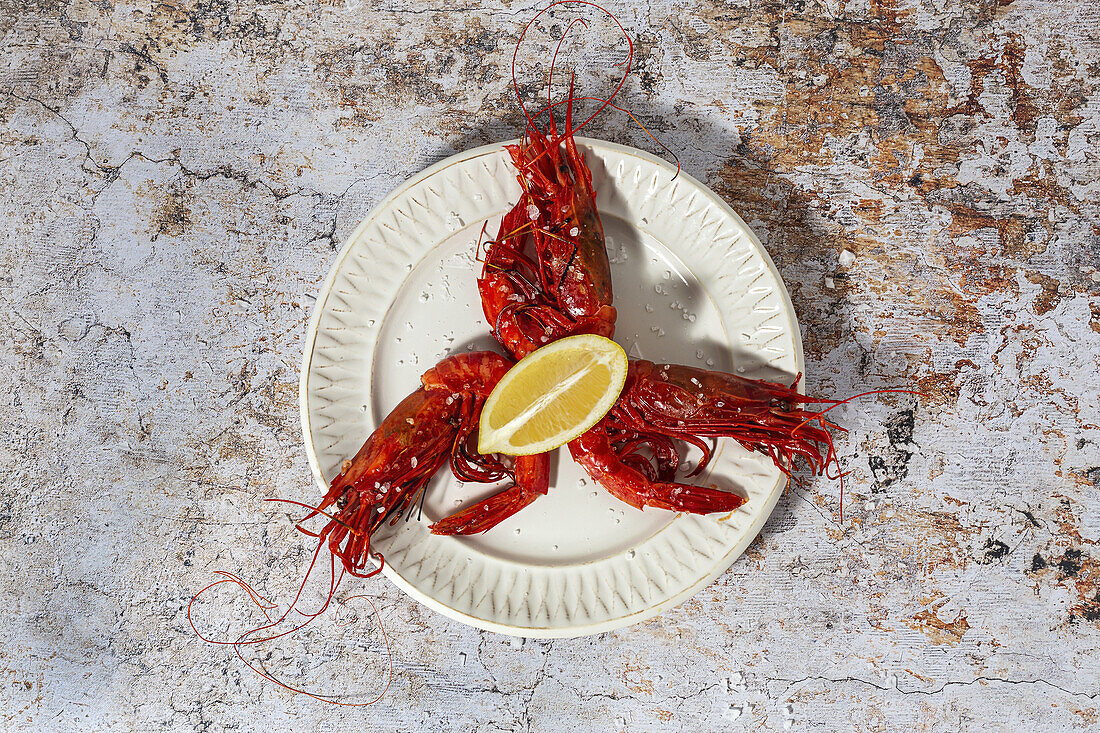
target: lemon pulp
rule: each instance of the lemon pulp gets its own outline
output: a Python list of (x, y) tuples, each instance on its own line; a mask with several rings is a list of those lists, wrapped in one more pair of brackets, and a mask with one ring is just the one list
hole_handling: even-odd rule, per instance
[(485, 402), (480, 419), (478, 449), (482, 453), (496, 452), (512, 455), (529, 455), (557, 448), (582, 434), (594, 425), (611, 409), (624, 386), (627, 372), (627, 356), (620, 346), (602, 336), (583, 334), (558, 340), (531, 353), (515, 365), (498, 384)]

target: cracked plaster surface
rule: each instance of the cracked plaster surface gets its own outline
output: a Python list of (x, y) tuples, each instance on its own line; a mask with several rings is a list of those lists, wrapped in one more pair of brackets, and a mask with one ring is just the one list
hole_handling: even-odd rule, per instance
[[(725, 198), (764, 240), (791, 293), (804, 334), (809, 391), (829, 396), (915, 383), (928, 399), (881, 399), (842, 414), (841, 460), (851, 472), (843, 524), (835, 484), (818, 478), (788, 490), (758, 540), (723, 576), (684, 605), (638, 626), (586, 639), (525, 642), (467, 628), (424, 609), (381, 579), (346, 584), (342, 596), (365, 595), (380, 607), (392, 645), (395, 678), (387, 696), (369, 709), (338, 708), (285, 692), (249, 673), (229, 650), (197, 642), (186, 621), (186, 602), (221, 569), (240, 573), (271, 598), (288, 599), (312, 549), (265, 497), (313, 495), (297, 419), (297, 371), (309, 308), (337, 248), (368, 209), (408, 176), (454, 152), (519, 134), (509, 66), (518, 31), (542, 4), (184, 1), (173, 3), (0, 1), (0, 252), (0, 381), (0, 576), (7, 621), (0, 629), (0, 718), (7, 729), (262, 730), (266, 729), (479, 730), (1075, 730), (1100, 726), (1100, 153), (1100, 9), (1091, 2), (1030, 0), (675, 0), (608, 4), (637, 39), (637, 65), (621, 99), (698, 176)], [(367, 607), (353, 598), (344, 609), (360, 622), (339, 629), (325, 620), (312, 633), (257, 652), (272, 670), (334, 690), (378, 691), (384, 678), (384, 645)], [(652, 143), (623, 116), (601, 115), (588, 134), (652, 150)], [(240, 597), (205, 606), (239, 627), (250, 619)]]

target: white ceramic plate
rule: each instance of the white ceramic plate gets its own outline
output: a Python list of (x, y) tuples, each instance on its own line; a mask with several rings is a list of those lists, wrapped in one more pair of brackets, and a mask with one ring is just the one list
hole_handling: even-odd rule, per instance
[[(485, 534), (471, 537), (440, 537), (429, 534), (428, 524), (496, 491), (495, 487), (458, 482), (443, 469), (429, 487), (422, 517), (377, 532), (373, 546), (386, 557), (385, 574), (407, 593), (440, 613), (480, 628), (527, 637), (569, 637), (596, 633), (639, 622), (682, 602), (728, 568), (760, 530), (784, 488), (783, 477), (768, 459), (723, 440), (704, 483), (732, 488), (749, 500), (730, 516), (679, 515), (657, 509), (635, 510), (590, 483), (564, 450), (559, 450), (549, 494)], [(470, 150), (436, 164), (402, 185), (375, 208), (349, 238), (323, 285), (309, 325), (299, 392), (306, 448), (318, 486), (325, 487), (386, 413), (419, 385), (419, 375), (447, 354), (474, 348), (500, 349), (491, 339), (477, 297), (475, 247), (485, 221), (491, 237), (520, 190), (502, 144)], [(631, 356), (788, 380), (803, 369), (801, 340), (790, 300), (770, 258), (744, 222), (708, 188), (656, 157), (625, 146), (577, 138), (592, 171), (612, 264), (618, 340)]]

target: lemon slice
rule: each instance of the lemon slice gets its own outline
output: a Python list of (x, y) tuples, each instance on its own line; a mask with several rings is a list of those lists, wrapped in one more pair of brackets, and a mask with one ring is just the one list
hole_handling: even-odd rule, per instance
[(480, 419), (478, 449), (482, 453), (502, 453), (510, 455), (532, 455), (559, 447), (582, 434), (598, 422), (614, 405), (625, 383), (628, 364), (627, 355), (619, 345), (604, 337), (586, 334), (564, 338), (538, 349), (522, 359), (502, 378), (485, 402)]

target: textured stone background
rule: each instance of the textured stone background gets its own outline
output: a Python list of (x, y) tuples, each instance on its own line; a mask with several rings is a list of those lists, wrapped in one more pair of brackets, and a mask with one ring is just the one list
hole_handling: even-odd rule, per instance
[[(276, 725), (328, 729), (647, 730), (709, 729), (1058, 730), (1100, 726), (1100, 152), (1100, 8), (1087, 0), (824, 0), (609, 3), (638, 41), (638, 66), (621, 99), (754, 227), (779, 265), (803, 326), (811, 390), (828, 395), (917, 382), (931, 399), (878, 399), (846, 412), (842, 459), (852, 472), (846, 521), (838, 523), (836, 483), (818, 479), (788, 492), (751, 550), (690, 603), (639, 626), (589, 639), (527, 643), (469, 629), (423, 609), (381, 580), (347, 584), (379, 603), (392, 639), (396, 675), (388, 696), (366, 710), (329, 707), (259, 680), (225, 649), (197, 642), (186, 625), (185, 603), (221, 569), (238, 572), (285, 602), (311, 548), (266, 496), (313, 496), (296, 414), (298, 365), (308, 312), (337, 247), (370, 207), (409, 175), (458, 150), (515, 136), (520, 129), (507, 70), (519, 29), (541, 5), (285, 0), (0, 0), (0, 196), (2, 200), (0, 488), (0, 718), (6, 728), (262, 729)], [(377, 691), (385, 674), (378, 631), (367, 614), (343, 631), (324, 620), (314, 633), (264, 653), (271, 668), (334, 690)], [(606, 115), (588, 134), (653, 149), (623, 115)], [(242, 597), (203, 609), (232, 609), (245, 624)]]

